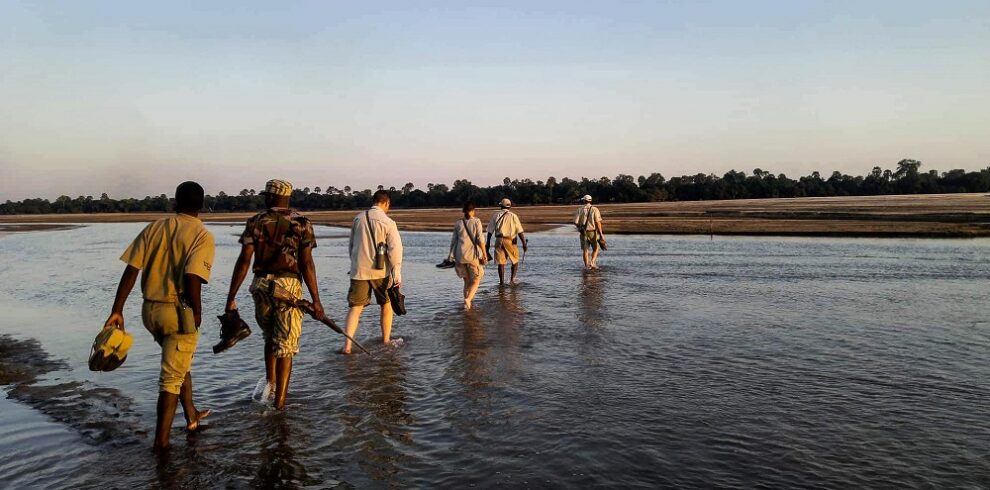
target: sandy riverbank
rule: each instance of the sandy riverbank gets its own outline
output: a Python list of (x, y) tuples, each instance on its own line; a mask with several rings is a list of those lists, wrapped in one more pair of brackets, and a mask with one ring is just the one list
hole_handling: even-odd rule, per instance
[[(606, 233), (639, 234), (802, 235), (807, 236), (886, 236), (967, 237), (990, 236), (990, 196), (983, 194), (942, 194), (932, 195), (811, 198), (611, 204), (600, 205), (605, 222)], [(17, 224), (44, 223), (49, 227), (53, 223), (124, 222), (150, 221), (168, 215), (159, 213), (28, 215), (0, 216), (0, 223)], [(461, 214), (458, 209), (397, 209), (390, 214), (404, 231), (446, 231)], [(515, 207), (528, 231), (542, 231), (570, 224), (576, 205)], [(355, 210), (315, 211), (306, 213), (315, 223), (333, 226), (349, 226)], [(207, 222), (242, 222), (252, 213), (206, 213), (201, 216)], [(485, 220), (495, 210), (480, 209), (478, 214)]]

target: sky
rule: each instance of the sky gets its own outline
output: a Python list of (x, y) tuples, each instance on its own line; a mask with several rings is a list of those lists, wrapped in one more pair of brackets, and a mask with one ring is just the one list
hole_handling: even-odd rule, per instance
[(316, 2), (36, 2), (0, 1), (0, 199), (108, 194), (117, 198), (172, 193), (179, 181), (196, 180), (211, 194), (261, 188), (270, 177), (289, 180), (297, 187), (367, 188), (445, 183), (464, 178), (482, 186), (500, 183), (504, 177), (535, 180), (661, 173), (667, 177), (759, 168), (795, 177), (816, 171), (866, 174), (875, 164), (889, 169), (905, 157), (923, 161), (922, 170), (978, 169), (990, 166), (990, 1), (718, 1)]

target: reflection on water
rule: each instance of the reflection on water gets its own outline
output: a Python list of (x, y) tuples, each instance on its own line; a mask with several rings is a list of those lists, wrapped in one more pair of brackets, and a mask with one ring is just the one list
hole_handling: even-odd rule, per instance
[(408, 427), (415, 421), (406, 408), (406, 393), (404, 387), (406, 372), (399, 357), (387, 352), (375, 359), (353, 356), (345, 360), (343, 376), (345, 391), (346, 410), (342, 411), (340, 418), (344, 429), (340, 442), (349, 446), (355, 451), (354, 458), (363, 472), (375, 481), (398, 483), (402, 480), (400, 470), (404, 462), (410, 458), (404, 449), (414, 441)]
[(607, 320), (607, 315), (605, 310), (604, 295), (605, 292), (602, 271), (598, 270), (582, 270), (582, 280), (579, 291), (578, 296), (579, 305), (577, 315), (579, 321), (587, 326), (595, 328), (600, 328), (604, 327)]
[[(601, 271), (582, 272), (579, 252), (571, 235), (535, 234), (520, 284), (498, 288), (496, 274), (488, 274), (470, 313), (459, 310), (461, 280), (432, 266), (450, 243), (448, 233), (405, 233), (407, 316), (396, 318), (395, 335), (406, 339), (400, 347), (373, 346), (373, 356), (340, 356), (340, 336), (307, 319), (284, 413), (274, 411), (249, 399), (263, 368), (259, 331), (220, 356), (210, 353), (236, 253), (236, 226), (211, 225), (218, 247), (213, 279), (204, 291), (206, 319), (194, 367), (198, 403), (215, 411), (205, 432), (187, 435), (178, 416), (170, 456), (158, 460), (147, 451), (154, 423), (158, 350), (139, 325), (140, 301), (131, 300), (124, 312), (137, 340), (125, 365), (111, 373), (90, 373), (84, 365), (91, 341), (106, 315), (122, 265), (116, 258), (141, 224), (108, 224), (73, 230), (0, 237), (0, 334), (13, 335), (7, 346), (35, 337), (38, 348), (0, 349), (0, 363), (32, 370), (36, 374), (0, 373), (15, 409), (0, 414), (0, 487), (254, 488), (677, 487), (986, 487), (990, 425), (984, 410), (990, 397), (990, 323), (983, 318), (990, 296), (990, 240), (949, 241), (734, 238), (613, 237)], [(332, 318), (346, 314), (347, 241), (326, 239), (314, 252), (324, 304)], [(378, 329), (360, 331), (359, 339), (373, 345)], [(239, 302), (249, 309), (252, 302), (245, 292)], [(319, 236), (346, 234), (327, 228)]]
[(256, 478), (252, 482), (252, 486), (259, 488), (284, 488), (288, 486), (299, 486), (306, 483), (313, 484), (320, 483), (309, 478), (303, 465), (296, 460), (293, 444), (298, 444), (300, 434), (293, 435), (293, 429), (286, 421), (285, 414), (276, 412), (263, 419), (258, 419), (256, 430), (261, 434), (258, 471)]

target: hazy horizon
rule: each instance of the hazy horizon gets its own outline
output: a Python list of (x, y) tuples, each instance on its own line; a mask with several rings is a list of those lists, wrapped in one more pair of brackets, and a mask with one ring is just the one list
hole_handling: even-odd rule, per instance
[(268, 178), (286, 178), (299, 187), (349, 186), (359, 189), (470, 180), (479, 186), (496, 185), (505, 177), (535, 180), (661, 173), (667, 177), (759, 168), (796, 177), (816, 171), (864, 175), (874, 166), (893, 168), (903, 157), (923, 161), (922, 170), (985, 169), (990, 159), (990, 3), (973, 1), (927, 2), (722, 2), (701, 4), (670, 2), (579, 3), (569, 2), (518, 2), (496, 6), (465, 6), (457, 2), (345, 4), (316, 2), (153, 5), (130, 3), (0, 3), (0, 201), (109, 193), (114, 198), (169, 194), (180, 180), (199, 180), (210, 194), (260, 188)]

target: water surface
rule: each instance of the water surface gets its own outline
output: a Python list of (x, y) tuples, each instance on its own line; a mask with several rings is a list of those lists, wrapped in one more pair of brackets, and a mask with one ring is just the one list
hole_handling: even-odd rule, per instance
[[(133, 294), (124, 316), (137, 341), (125, 366), (111, 373), (90, 373), (85, 366), (90, 342), (106, 317), (123, 264), (116, 259), (142, 224), (100, 224), (78, 229), (0, 237), (0, 332), (18, 340), (37, 339), (45, 353), (65, 366), (7, 390), (10, 399), (0, 402), (0, 486), (149, 487), (245, 488), (258, 487), (640, 487), (985, 487), (990, 485), (990, 326), (985, 313), (990, 300), (990, 240), (906, 240), (615, 236), (596, 273), (581, 272), (577, 237), (565, 232), (533, 234), (520, 285), (501, 289), (490, 266), (472, 313), (459, 311), (461, 284), (452, 271), (435, 269), (450, 244), (447, 233), (405, 233), (407, 316), (397, 319), (394, 334), (405, 341), (400, 348), (374, 347), (375, 356), (340, 356), (340, 337), (313, 321), (306, 322), (285, 413), (277, 413), (249, 399), (263, 368), (261, 331), (217, 357), (210, 352), (237, 251), (237, 226), (209, 225), (218, 242), (214, 276), (204, 291), (204, 327), (193, 371), (199, 406), (215, 410), (206, 431), (188, 437), (177, 419), (170, 458), (161, 461), (150, 454), (157, 384), (158, 348), (140, 324), (140, 292)], [(346, 312), (347, 264), (344, 231), (318, 227), (319, 246), (314, 252), (327, 313), (341, 322)], [(358, 338), (370, 345), (380, 342), (376, 314), (367, 311)], [(238, 302), (248, 319), (253, 311), (245, 284)]]

